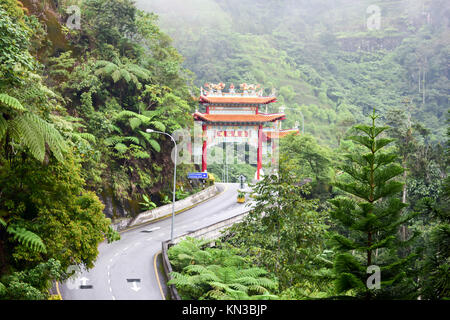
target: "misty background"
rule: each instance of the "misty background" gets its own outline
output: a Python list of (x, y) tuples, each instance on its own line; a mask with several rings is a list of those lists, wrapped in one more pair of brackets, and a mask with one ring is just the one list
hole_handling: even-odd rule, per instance
[[(195, 74), (194, 83), (199, 87), (206, 82), (243, 83), (261, 83), (267, 94), (276, 88), (280, 102), (270, 107), (270, 112), (276, 112), (281, 105), (287, 107), (288, 120), (283, 123), (286, 129), (304, 120), (306, 131), (327, 142), (337, 143), (342, 132), (375, 108), (383, 113), (394, 108), (402, 108), (432, 131), (431, 140), (442, 141), (445, 136), (445, 125), (450, 87), (448, 65), (450, 54), (448, 31), (449, 27), (450, 3), (442, 0), (368, 1), (336, 0), (247, 0), (243, 1), (229, 0), (136, 0), (137, 8), (158, 14), (160, 27), (171, 36), (175, 46), (185, 58), (184, 66)], [(379, 8), (379, 12), (370, 11), (370, 6)], [(373, 24), (379, 18), (379, 26)]]

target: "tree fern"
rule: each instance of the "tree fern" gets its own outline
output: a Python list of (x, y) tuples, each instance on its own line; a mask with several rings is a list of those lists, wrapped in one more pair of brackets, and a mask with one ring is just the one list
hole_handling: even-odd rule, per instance
[(132, 83), (139, 89), (143, 87), (141, 81), (146, 81), (150, 80), (151, 75), (149, 71), (135, 64), (131, 63), (122, 63), (119, 59), (115, 59), (114, 62), (105, 61), (101, 60), (97, 61), (95, 68), (96, 69), (95, 74), (110, 77), (114, 83), (120, 82), (118, 81), (123, 80), (127, 83)]
[[(169, 258), (171, 262), (178, 270), (182, 266), (182, 272), (173, 272), (171, 281), (168, 284), (173, 284), (178, 288), (180, 293), (183, 297), (195, 299), (249, 299), (259, 295), (263, 295), (268, 299), (273, 299), (277, 297), (270, 294), (269, 290), (276, 289), (278, 285), (276, 281), (263, 277), (267, 272), (266, 270), (254, 267), (248, 267), (241, 258), (230, 258), (235, 256), (232, 250), (211, 248), (201, 249), (201, 242), (192, 239), (188, 239), (181, 242), (177, 245), (169, 249)], [(224, 265), (224, 261), (227, 261), (227, 265)]]

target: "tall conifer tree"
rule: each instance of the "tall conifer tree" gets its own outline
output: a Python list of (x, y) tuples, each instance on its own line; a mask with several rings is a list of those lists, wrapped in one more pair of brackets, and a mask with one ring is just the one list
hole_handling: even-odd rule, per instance
[[(402, 245), (399, 236), (399, 227), (413, 217), (402, 213), (406, 205), (400, 200), (403, 184), (395, 180), (404, 170), (401, 166), (395, 163), (397, 155), (386, 151), (386, 147), (395, 140), (380, 136), (390, 127), (376, 127), (377, 116), (374, 110), (371, 120), (371, 125), (357, 125), (353, 127), (355, 134), (346, 138), (363, 147), (360, 152), (346, 155), (347, 160), (341, 169), (345, 173), (335, 186), (351, 195), (344, 197), (339, 197), (331, 201), (333, 208), (331, 215), (340, 228), (341, 232), (333, 234), (333, 239), (337, 247), (337, 252), (334, 263), (334, 268), (337, 276), (336, 285), (337, 292), (359, 298), (404, 298), (406, 288), (410, 289), (411, 280), (407, 276), (408, 262), (415, 256), (411, 255), (402, 259), (398, 255), (398, 250)], [(368, 271), (368, 266), (376, 266), (380, 268), (380, 286), (373, 289), (372, 285), (376, 285)]]

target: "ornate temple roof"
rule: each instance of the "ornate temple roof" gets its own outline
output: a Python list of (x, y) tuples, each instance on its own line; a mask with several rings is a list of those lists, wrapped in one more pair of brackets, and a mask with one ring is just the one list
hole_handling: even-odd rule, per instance
[(226, 85), (223, 83), (215, 84), (205, 83), (206, 90), (201, 86), (201, 92), (198, 101), (204, 104), (258, 104), (258, 105), (276, 102), (275, 92), (273, 89), (271, 96), (263, 96), (263, 90), (260, 85), (248, 84), (244, 83), (239, 85), (240, 91), (235, 88), (234, 84), (230, 84), (228, 92), (224, 92)]
[(227, 123), (231, 122), (236, 123), (258, 123), (271, 122), (279, 120), (284, 120), (286, 115), (281, 113), (279, 114), (244, 114), (240, 115), (230, 114), (205, 114), (197, 112), (194, 115), (194, 119), (197, 120), (208, 122), (223, 123)]
[(200, 96), (199, 101), (200, 103), (219, 104), (267, 104), (272, 103), (277, 101), (275, 97), (267, 97), (249, 96), (238, 94), (234, 95), (212, 96)]

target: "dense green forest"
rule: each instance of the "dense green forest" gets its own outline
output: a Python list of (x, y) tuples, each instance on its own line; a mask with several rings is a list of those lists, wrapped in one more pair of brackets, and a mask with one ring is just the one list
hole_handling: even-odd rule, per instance
[[(0, 0), (0, 299), (48, 299), (51, 281), (66, 279), (68, 266), (94, 267), (100, 241), (117, 242), (121, 237), (111, 226), (111, 219), (135, 215), (151, 206), (168, 203), (171, 197), (172, 143), (166, 136), (145, 132), (148, 128), (169, 133), (193, 126), (192, 113), (198, 106), (193, 98), (205, 82), (260, 83), (268, 94), (275, 88), (279, 102), (270, 107), (269, 113), (286, 106), (285, 129), (304, 122), (304, 133), (282, 139), (279, 172), (254, 185), (255, 208), (243, 223), (237, 224), (212, 248), (205, 248), (203, 242), (190, 240), (171, 249), (170, 256), (175, 270), (173, 282), (185, 299), (446, 299), (450, 298), (449, 255), (449, 114), (450, 2), (443, 0), (415, 1), (381, 1), (169, 0), (139, 1), (123, 0)], [(186, 181), (186, 173), (198, 169), (191, 165), (178, 165), (177, 199), (197, 190)], [(381, 29), (367, 30), (368, 6), (375, 4), (381, 8)], [(375, 265), (381, 269), (381, 289), (369, 289), (366, 283), (368, 267)], [(255, 174), (253, 165), (231, 166), (231, 176), (243, 173), (249, 178)], [(79, 22), (75, 11), (65, 10), (72, 4), (80, 9)], [(219, 181), (222, 168), (218, 166), (211, 169)]]
[[(146, 199), (159, 205), (172, 194), (163, 173), (174, 169), (170, 156), (172, 142), (164, 136), (146, 133), (147, 128), (170, 132), (190, 125), (192, 104), (189, 85), (190, 73), (181, 66), (182, 57), (170, 44), (170, 39), (156, 26), (156, 16), (137, 10), (131, 1), (84, 1), (80, 4), (82, 29), (69, 29), (65, 23), (70, 16), (65, 10), (66, 3), (62, 1), (30, 1), (0, 0), (0, 167), (0, 274), (0, 296), (9, 299), (22, 298), (39, 299), (46, 298), (49, 280), (64, 278), (68, 265), (93, 266), (98, 253), (97, 245), (106, 238), (110, 241), (117, 240), (118, 234), (111, 228), (109, 219), (139, 213), (144, 209), (139, 202)], [(176, 196), (183, 197), (188, 191), (180, 178)], [(188, 166), (180, 166), (180, 176), (184, 176)]]
[[(408, 111), (414, 121), (419, 121), (431, 131), (430, 140), (445, 141), (446, 109), (449, 103), (449, 86), (448, 61), (450, 57), (450, 44), (448, 36), (450, 3), (444, 0), (387, 0), (381, 1), (319, 0), (315, 1), (299, 0), (245, 0), (198, 0), (194, 1), (172, 0), (157, 0), (153, 1), (137, 0), (137, 7), (154, 11), (160, 16), (161, 26), (174, 40), (174, 44), (185, 57), (185, 66), (196, 74), (196, 85), (201, 86), (206, 82), (243, 83), (260, 83), (268, 94), (273, 88), (277, 89), (279, 101), (270, 111), (276, 111), (281, 104), (287, 107), (288, 120), (282, 125), (288, 129), (298, 121), (302, 122), (301, 111), (305, 119), (305, 130), (327, 144), (337, 146), (344, 132), (355, 123), (360, 121), (375, 108), (385, 113), (395, 107), (401, 107)], [(381, 25), (379, 29), (368, 30), (366, 21), (372, 16), (365, 12), (370, 5), (379, 5)]]

